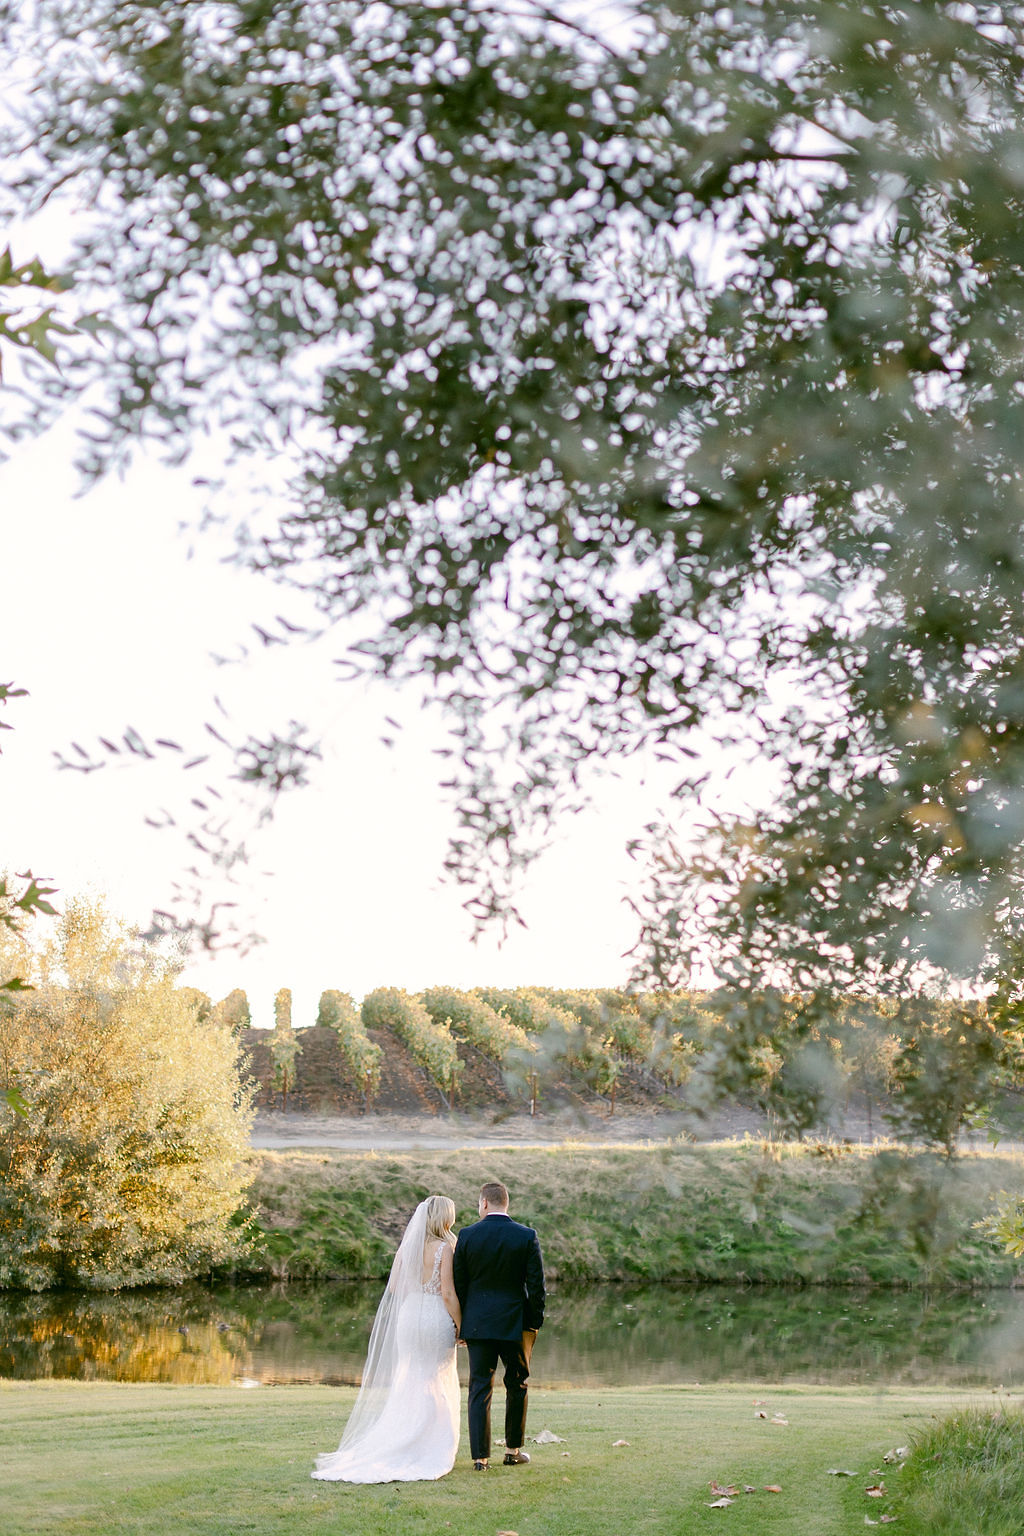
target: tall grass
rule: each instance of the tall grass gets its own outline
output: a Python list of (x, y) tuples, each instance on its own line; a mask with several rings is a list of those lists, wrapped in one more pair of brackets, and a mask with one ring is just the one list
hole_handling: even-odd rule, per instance
[(988, 1411), (973, 1407), (955, 1413), (913, 1439), (910, 1456), (898, 1476), (898, 1492), (892, 1508), (903, 1536), (1020, 1536), (1024, 1528), (1024, 1412), (1003, 1407)]

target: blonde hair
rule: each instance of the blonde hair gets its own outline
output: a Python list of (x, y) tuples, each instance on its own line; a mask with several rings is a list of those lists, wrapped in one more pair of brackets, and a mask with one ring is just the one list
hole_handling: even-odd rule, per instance
[(454, 1247), (454, 1240), (451, 1231), (456, 1215), (455, 1205), (449, 1197), (434, 1195), (427, 1199), (426, 1218), (426, 1239), (442, 1239)]

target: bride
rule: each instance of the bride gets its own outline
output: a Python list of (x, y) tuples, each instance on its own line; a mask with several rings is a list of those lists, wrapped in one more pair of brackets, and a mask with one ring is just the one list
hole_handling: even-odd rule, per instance
[(360, 1390), (336, 1452), (319, 1455), (312, 1478), (360, 1483), (438, 1479), (452, 1470), (459, 1441), (459, 1387), (456, 1363), (456, 1339), (462, 1315), (452, 1279), (454, 1204), (449, 1198), (434, 1194), (415, 1208), (399, 1247), (372, 1328)]

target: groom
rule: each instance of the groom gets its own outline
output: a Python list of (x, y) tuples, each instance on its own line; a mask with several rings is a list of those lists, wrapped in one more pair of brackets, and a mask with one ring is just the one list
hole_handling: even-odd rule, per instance
[(490, 1453), (490, 1412), (494, 1375), (499, 1359), (505, 1367), (503, 1378), (506, 1392), (504, 1465), (528, 1464), (530, 1457), (523, 1449), (531, 1351), (544, 1316), (545, 1294), (541, 1252), (536, 1231), (508, 1217), (509, 1194), (503, 1183), (484, 1183), (477, 1206), (481, 1220), (460, 1230), (454, 1254), (454, 1283), (462, 1311), (460, 1336), (467, 1344), (470, 1366), (468, 1414), (471, 1453), (476, 1471), (487, 1470)]

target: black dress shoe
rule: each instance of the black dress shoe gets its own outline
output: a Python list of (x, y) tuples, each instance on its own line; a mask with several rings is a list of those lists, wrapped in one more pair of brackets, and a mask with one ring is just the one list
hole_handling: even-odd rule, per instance
[(506, 1454), (503, 1459), (503, 1465), (510, 1466), (524, 1464), (529, 1464), (531, 1458), (528, 1453), (520, 1449)]
[(488, 1469), (488, 1460), (475, 1460), (473, 1464), (473, 1471), (484, 1471)]

